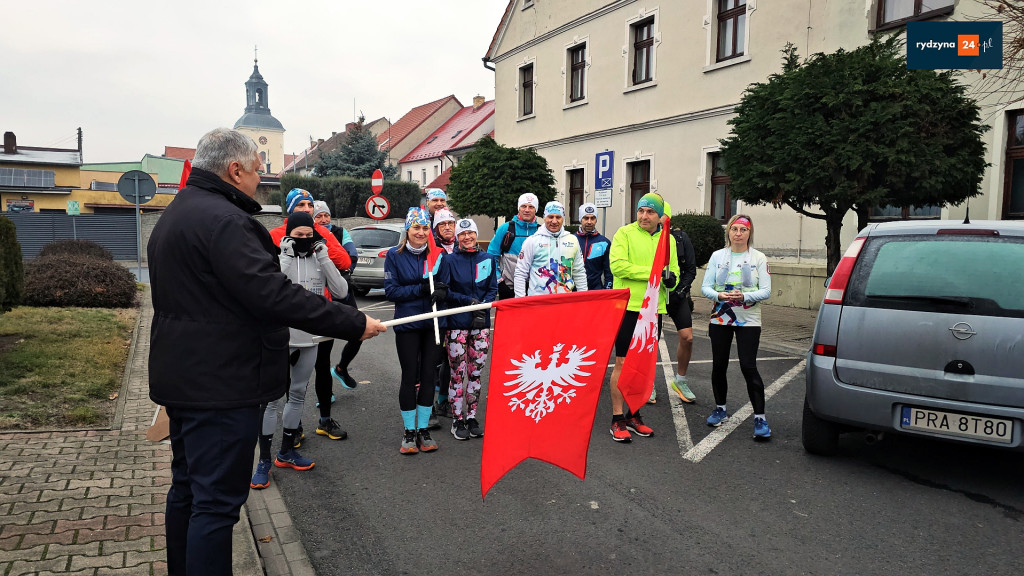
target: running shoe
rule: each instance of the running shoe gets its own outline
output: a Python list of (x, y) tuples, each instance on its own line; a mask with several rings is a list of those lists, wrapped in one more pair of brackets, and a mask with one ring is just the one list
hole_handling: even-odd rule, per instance
[(761, 418), (755, 418), (754, 425), (754, 439), (769, 439), (771, 436), (771, 430), (766, 420)]
[(455, 417), (454, 416), (452, 406), (450, 400), (439, 401), (440, 400), (435, 403), (434, 408), (434, 413), (439, 416), (451, 419)]
[(707, 426), (717, 427), (724, 421), (728, 419), (728, 415), (726, 410), (717, 406), (712, 413), (707, 419)]
[(657, 399), (656, 398), (656, 387), (652, 387), (650, 398), (649, 398), (647, 403), (650, 404), (656, 404)]
[(653, 435), (654, 433), (653, 429), (643, 423), (640, 414), (635, 414), (625, 419), (625, 425), (628, 430), (642, 437), (648, 437)]
[(268, 487), (270, 483), (269, 474), (271, 468), (272, 462), (270, 459), (260, 459), (257, 464), (256, 470), (251, 479), (250, 486), (253, 489), (263, 489)]
[(343, 440), (347, 438), (347, 432), (343, 430), (335, 419), (331, 418), (325, 423), (319, 423), (315, 434), (325, 436), (332, 440)]
[[(331, 399), (331, 403), (332, 405), (335, 403), (336, 399), (335, 395), (333, 394), (332, 393)], [(317, 409), (320, 405), (320, 401), (316, 402), (316, 405)]]
[(482, 437), (484, 433), (483, 428), (479, 423), (476, 418), (470, 418), (465, 422), (469, 432), (470, 437), (477, 438)]
[(309, 470), (316, 465), (311, 459), (303, 457), (297, 450), (293, 449), (285, 453), (279, 452), (274, 462), (275, 466), (282, 468), (290, 468), (301, 471)]
[[(346, 368), (342, 368), (339, 366), (334, 366), (331, 370), (332, 377), (340, 382), (342, 386), (348, 389), (355, 389), (357, 386), (357, 382), (349, 374)], [(333, 403), (333, 396), (332, 401)]]
[(681, 401), (685, 403), (694, 403), (696, 399), (695, 395), (688, 386), (687, 381), (681, 381), (677, 379), (671, 383), (671, 389), (679, 396)]
[(437, 442), (432, 439), (428, 430), (426, 429), (419, 429), (417, 432), (417, 442), (419, 446), (419, 450), (423, 452), (431, 452), (437, 450), (438, 446)]
[(470, 433), (466, 426), (466, 422), (461, 419), (453, 419), (451, 430), (451, 433), (456, 440), (468, 440), (470, 437)]
[(631, 435), (627, 429), (625, 420), (612, 421), (610, 432), (614, 440), (618, 442), (631, 442)]
[(304, 439), (306, 438), (301, 423), (297, 430), (294, 441), (293, 446), (295, 448), (300, 448)]
[(406, 429), (400, 449), (401, 454), (416, 454), (419, 450), (417, 446), (417, 436), (415, 430)]

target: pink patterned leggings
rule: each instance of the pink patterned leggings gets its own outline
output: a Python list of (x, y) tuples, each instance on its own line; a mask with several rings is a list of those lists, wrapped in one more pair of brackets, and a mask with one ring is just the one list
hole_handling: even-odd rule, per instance
[(475, 418), (478, 402), (478, 397), (481, 386), (481, 374), (488, 356), (489, 346), (489, 329), (475, 329), (473, 330), (448, 330), (446, 340), (451, 369), (451, 378), (449, 390), (449, 398), (455, 418), (460, 419)]

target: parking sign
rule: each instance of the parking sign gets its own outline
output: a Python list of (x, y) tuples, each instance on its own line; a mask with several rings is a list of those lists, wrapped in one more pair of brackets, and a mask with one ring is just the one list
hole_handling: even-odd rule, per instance
[(613, 180), (614, 155), (614, 151), (604, 151), (596, 154), (595, 161), (595, 190), (611, 189)]

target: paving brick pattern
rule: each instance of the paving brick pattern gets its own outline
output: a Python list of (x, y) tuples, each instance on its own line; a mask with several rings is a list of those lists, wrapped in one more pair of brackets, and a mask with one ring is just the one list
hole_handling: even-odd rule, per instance
[(0, 434), (0, 576), (59, 574), (128, 576), (168, 574), (165, 561), (164, 506), (169, 480), (170, 445), (146, 441), (145, 433), (153, 418), (155, 407), (148, 397), (147, 369), (149, 324), (153, 310), (148, 300), (143, 306), (130, 368), (113, 430), (63, 431)]

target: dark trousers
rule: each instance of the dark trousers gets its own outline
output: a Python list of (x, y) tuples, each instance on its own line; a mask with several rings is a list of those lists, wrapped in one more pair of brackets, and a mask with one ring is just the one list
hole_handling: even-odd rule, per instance
[[(435, 343), (433, 329), (433, 328), (399, 332), (395, 331), (395, 339), (398, 357), (402, 373), (399, 394), (400, 409), (404, 411), (414, 410), (418, 406), (432, 406), (434, 402), (436, 372), (440, 348)], [(419, 383), (419, 390), (415, 389)]]
[(758, 350), (761, 326), (741, 327), (728, 325), (710, 324), (708, 334), (711, 342), (713, 359), (712, 383), (716, 404), (725, 405), (728, 391), (727, 372), (733, 336), (735, 334), (741, 371), (746, 382), (748, 394), (755, 414), (764, 414), (765, 406), (765, 394), (764, 385), (756, 366), (756, 359)]
[(218, 410), (202, 409), (166, 408), (170, 424), (172, 482), (167, 497), (165, 518), (168, 576), (230, 576), (232, 572), (232, 530), (239, 517), (241, 507), (247, 499), (255, 446), (260, 430), (260, 406)]
[[(328, 340), (318, 344), (318, 351), (315, 366), (315, 389), (317, 401), (320, 405), (319, 410), (321, 417), (326, 418), (331, 416), (331, 397), (333, 393), (333, 379), (331, 373), (331, 355), (335, 340)], [(338, 365), (346, 370), (362, 346), (362, 341), (357, 340), (345, 342)]]

